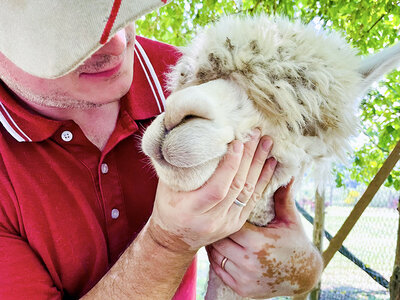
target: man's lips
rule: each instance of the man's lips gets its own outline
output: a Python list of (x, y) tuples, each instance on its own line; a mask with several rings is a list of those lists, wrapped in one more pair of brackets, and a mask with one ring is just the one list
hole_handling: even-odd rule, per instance
[(80, 77), (92, 78), (99, 77), (109, 77), (113, 75), (119, 71), (121, 67), (123, 62), (122, 61), (114, 67), (100, 71), (96, 70), (85, 72), (80, 73), (79, 76)]

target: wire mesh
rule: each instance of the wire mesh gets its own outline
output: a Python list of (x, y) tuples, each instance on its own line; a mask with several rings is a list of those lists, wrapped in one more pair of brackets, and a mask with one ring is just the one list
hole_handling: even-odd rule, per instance
[[(382, 186), (369, 206), (358, 221), (343, 244), (357, 258), (364, 263), (366, 267), (380, 273), (385, 279), (389, 281), (393, 269), (396, 244), (399, 214), (397, 210), (397, 204), (400, 196), (399, 192)], [(337, 252), (325, 270), (322, 277), (321, 292), (320, 299), (389, 299), (389, 291), (373, 279), (352, 261), (341, 254)], [(333, 186), (325, 188), (325, 230), (334, 235), (350, 213), (353, 207), (364, 191), (366, 186), (350, 183), (347, 188), (337, 188)], [(314, 212), (313, 191), (312, 185), (305, 185), (297, 198), (299, 202), (312, 216)], [(324, 249), (330, 243), (324, 238)], [(313, 227), (307, 226), (309, 232)]]

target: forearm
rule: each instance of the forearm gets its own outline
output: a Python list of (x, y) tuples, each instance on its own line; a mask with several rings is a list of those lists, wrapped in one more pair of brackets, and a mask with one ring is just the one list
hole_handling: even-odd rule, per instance
[(111, 269), (97, 284), (94, 288), (82, 298), (83, 300), (97, 299), (171, 299), (180, 283), (185, 272), (192, 260), (195, 253), (194, 251), (180, 252), (176, 252), (164, 247), (155, 241), (150, 233), (148, 225), (147, 224), (136, 239), (127, 249), (117, 262)]

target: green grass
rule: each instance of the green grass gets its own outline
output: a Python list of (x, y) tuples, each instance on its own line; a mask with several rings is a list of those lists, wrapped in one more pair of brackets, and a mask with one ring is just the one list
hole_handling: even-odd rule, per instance
[[(398, 223), (398, 213), (395, 209), (381, 208), (367, 208), (365, 212), (356, 224), (345, 241), (344, 244), (350, 251), (370, 267), (384, 275), (388, 280), (391, 274), (394, 262)], [(347, 216), (350, 212), (351, 208), (329, 207), (326, 212), (326, 229), (333, 234), (337, 232)], [(328, 245), (328, 241), (324, 241), (325, 245)], [(369, 285), (366, 281), (365, 286)]]

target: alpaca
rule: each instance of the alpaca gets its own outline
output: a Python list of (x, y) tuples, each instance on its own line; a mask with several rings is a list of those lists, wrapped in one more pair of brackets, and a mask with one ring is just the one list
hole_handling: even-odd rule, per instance
[[(247, 221), (259, 226), (266, 226), (274, 217), (272, 195), (279, 187), (287, 184), (293, 176), (295, 180), (294, 189), (298, 186), (305, 171), (314, 163), (314, 176), (319, 179), (328, 171), (333, 158), (344, 160), (350, 148), (349, 139), (357, 133), (358, 123), (356, 116), (357, 100), (375, 80), (396, 66), (400, 60), (400, 44), (371, 57), (362, 60), (337, 32), (318, 31), (310, 25), (305, 25), (298, 21), (293, 22), (283, 17), (270, 17), (262, 15), (256, 17), (238, 16), (225, 17), (199, 34), (188, 47), (182, 49), (182, 57), (168, 75), (171, 94), (167, 101), (165, 113), (159, 115), (147, 129), (143, 137), (142, 146), (144, 153), (149, 156), (159, 178), (176, 190), (187, 191), (197, 189), (210, 178), (227, 149), (227, 144), (236, 139), (246, 142), (249, 138), (251, 130), (256, 127), (273, 139), (274, 143), (270, 156), (279, 161), (273, 177)], [(222, 283), (211, 269), (206, 299), (244, 299)]]

